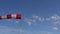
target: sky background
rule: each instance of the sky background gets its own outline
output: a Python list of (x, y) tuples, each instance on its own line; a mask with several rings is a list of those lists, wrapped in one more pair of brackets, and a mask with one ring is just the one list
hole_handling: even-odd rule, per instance
[(60, 0), (0, 0), (0, 15), (3, 16), (9, 14), (21, 14), (22, 15), (22, 19), (21, 20), (13, 19), (6, 19), (0, 20), (0, 34), (60, 34)]

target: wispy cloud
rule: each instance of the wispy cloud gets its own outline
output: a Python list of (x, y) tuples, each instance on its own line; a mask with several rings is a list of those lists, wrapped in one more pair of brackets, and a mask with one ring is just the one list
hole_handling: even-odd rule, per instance
[(9, 28), (6, 26), (0, 26), (0, 34), (20, 34), (24, 31), (21, 29), (17, 29)]
[(40, 17), (41, 16), (36, 15), (32, 15), (32, 16), (28, 18), (28, 17), (23, 20), (29, 25), (27, 26), (36, 25), (37, 25), (38, 22), (44, 22), (45, 19)]
[(53, 34), (53, 32), (43, 31), (30, 31), (26, 30), (25, 29), (24, 34)]
[(59, 30), (59, 28), (57, 27), (49, 26), (48, 28), (52, 30)]
[(60, 20), (60, 16), (56, 14), (54, 15), (49, 17), (47, 20), (49, 19), (50, 20)]
[(39, 21), (40, 22), (50, 21), (53, 25), (53, 23), (56, 24), (60, 24), (60, 16), (56, 14), (55, 15), (47, 17), (48, 18), (41, 17), (37, 15), (33, 15), (29, 18), (25, 18), (26, 23), (28, 23), (28, 25), (31, 25), (35, 23), (36, 25)]
[(48, 18), (45, 19), (48, 21), (50, 21), (55, 24), (60, 24), (60, 16), (56, 14)]
[(28, 18), (26, 18), (25, 21), (28, 25), (28, 26), (32, 26), (31, 25), (36, 23), (36, 20)]
[(33, 15), (29, 18), (25, 18), (24, 22), (25, 21), (28, 25), (28, 26), (35, 25), (39, 22), (42, 22), (46, 19), (39, 17), (41, 16)]
[(32, 18), (38, 19), (40, 17), (36, 15), (32, 15)]
[(45, 19), (37, 15), (34, 15), (31, 17), (41, 22), (45, 20)]
[(53, 30), (58, 30), (60, 29), (56, 27), (52, 27)]
[(14, 19), (16, 20), (12, 19), (8, 19), (7, 21), (14, 24), (19, 24), (20, 25), (21, 24), (21, 20)]
[(47, 32), (47, 34), (53, 34), (53, 32)]

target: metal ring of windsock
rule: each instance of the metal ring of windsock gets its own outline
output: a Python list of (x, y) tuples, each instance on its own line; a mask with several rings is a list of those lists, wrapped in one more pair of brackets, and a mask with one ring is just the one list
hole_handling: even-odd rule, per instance
[(1, 16), (0, 15), (0, 20), (3, 19), (10, 19), (14, 18), (17, 19), (21, 19), (21, 14), (7, 14), (9, 15)]

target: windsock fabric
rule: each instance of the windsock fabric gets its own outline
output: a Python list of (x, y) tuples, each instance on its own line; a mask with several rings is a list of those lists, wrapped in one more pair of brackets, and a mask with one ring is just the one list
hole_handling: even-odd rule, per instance
[(12, 15), (10, 13), (8, 16), (7, 14), (7, 19), (11, 19), (12, 17)]
[(16, 19), (21, 19), (21, 15), (17, 14), (16, 15)]
[(0, 18), (1, 19), (2, 19), (1, 15)]
[(0, 20), (3, 19), (10, 19), (14, 18), (17, 19), (21, 19), (21, 14), (7, 14), (9, 15), (1, 16), (0, 15)]

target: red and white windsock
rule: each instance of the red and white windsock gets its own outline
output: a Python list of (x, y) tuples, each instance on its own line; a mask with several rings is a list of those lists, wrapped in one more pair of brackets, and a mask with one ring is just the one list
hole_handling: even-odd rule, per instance
[(0, 15), (0, 20), (3, 19), (10, 19), (14, 18), (17, 19), (21, 19), (21, 14), (7, 14), (9, 15), (1, 16)]

